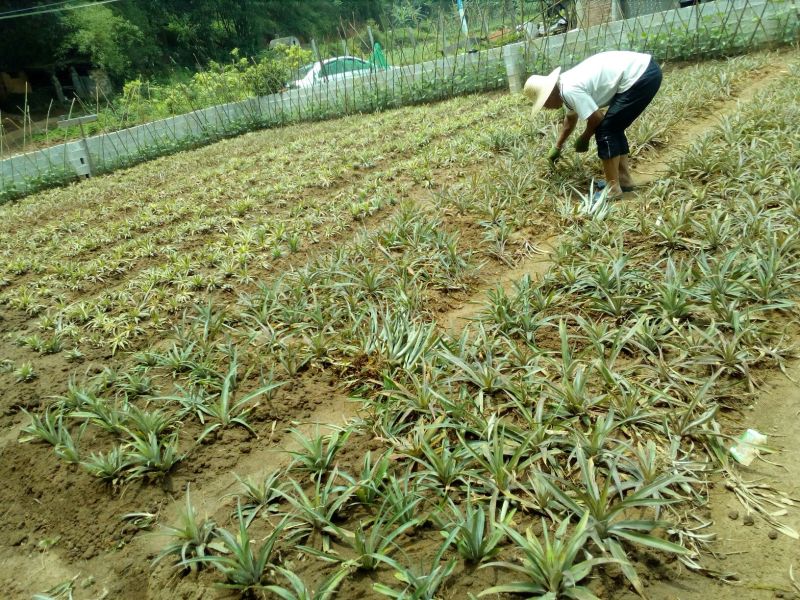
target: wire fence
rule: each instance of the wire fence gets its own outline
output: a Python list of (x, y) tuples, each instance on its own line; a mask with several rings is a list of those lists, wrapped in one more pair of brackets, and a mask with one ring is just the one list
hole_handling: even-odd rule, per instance
[[(527, 3), (508, 0), (487, 0), (466, 5), (465, 18), (442, 15), (415, 22), (413, 13), (406, 26), (354, 30), (351, 36), (343, 35), (340, 44), (313, 45), (315, 59), (304, 81), (279, 93), (222, 103), (157, 120), (59, 143), (36, 151), (19, 154), (0, 161), (0, 202), (17, 198), (33, 191), (109, 171), (255, 129), (276, 127), (300, 121), (329, 119), (352, 113), (373, 112), (416, 103), (431, 102), (461, 94), (507, 88), (518, 92), (529, 73), (545, 73), (557, 66), (568, 67), (602, 50), (625, 49), (647, 52), (664, 61), (727, 56), (767, 46), (795, 43), (800, 39), (800, 0), (717, 0), (643, 15), (645, 3), (661, 7), (672, 0), (579, 0), (525, 14)], [(373, 59), (367, 68), (347, 72), (340, 63), (343, 56)], [(385, 48), (385, 64), (376, 59), (375, 46)], [(223, 97), (231, 97), (229, 90), (223, 90)]]

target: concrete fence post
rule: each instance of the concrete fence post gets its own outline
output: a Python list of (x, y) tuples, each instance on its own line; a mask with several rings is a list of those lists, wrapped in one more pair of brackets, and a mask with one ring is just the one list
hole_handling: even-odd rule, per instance
[(89, 177), (93, 176), (95, 171), (93, 163), (92, 157), (84, 128), (84, 124), (97, 121), (98, 116), (95, 114), (81, 117), (66, 119), (58, 121), (59, 128), (67, 128), (78, 124), (81, 133), (80, 148), (74, 155), (76, 160), (75, 164), (76, 174)]
[(522, 91), (526, 76), (524, 64), (524, 44), (519, 43), (506, 46), (503, 47), (503, 55), (510, 93), (518, 93)]

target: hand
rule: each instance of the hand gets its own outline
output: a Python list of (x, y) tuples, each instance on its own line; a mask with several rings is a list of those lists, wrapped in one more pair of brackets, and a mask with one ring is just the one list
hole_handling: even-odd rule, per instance
[(579, 137), (574, 143), (574, 148), (575, 152), (579, 153), (583, 153), (588, 151), (589, 147), (589, 140), (582, 137)]
[(553, 165), (559, 160), (561, 156), (561, 152), (560, 148), (554, 146), (548, 153), (548, 159)]

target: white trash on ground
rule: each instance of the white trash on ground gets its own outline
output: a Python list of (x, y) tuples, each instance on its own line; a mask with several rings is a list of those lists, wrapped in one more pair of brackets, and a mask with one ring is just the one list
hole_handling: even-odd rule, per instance
[(737, 442), (730, 450), (731, 454), (736, 461), (745, 466), (749, 466), (759, 454), (759, 446), (764, 446), (767, 442), (767, 436), (753, 429), (747, 429), (744, 433), (737, 438)]

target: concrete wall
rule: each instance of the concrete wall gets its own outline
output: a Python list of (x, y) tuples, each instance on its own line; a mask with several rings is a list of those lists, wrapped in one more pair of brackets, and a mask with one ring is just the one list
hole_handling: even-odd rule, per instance
[(625, 18), (632, 18), (643, 15), (679, 8), (679, 0), (620, 0), (621, 9)]
[(718, 0), (694, 6), (605, 23), (580, 30), (474, 53), (448, 57), (410, 66), (403, 66), (347, 79), (336, 84), (322, 85), (216, 106), (110, 133), (95, 136), (0, 161), (0, 192), (39, 186), (45, 180), (88, 175), (90, 162), (96, 170), (105, 171), (177, 148), (258, 127), (276, 126), (296, 121), (333, 117), (350, 112), (371, 111), (411, 103), (438, 99), (465, 92), (500, 88), (507, 84), (516, 92), (528, 72), (544, 72), (555, 66), (569, 67), (595, 52), (610, 49), (633, 49), (649, 51), (662, 58), (674, 44), (702, 42), (710, 32), (721, 29), (728, 35), (740, 39), (746, 48), (782, 40), (788, 26), (797, 26), (800, 0)]

